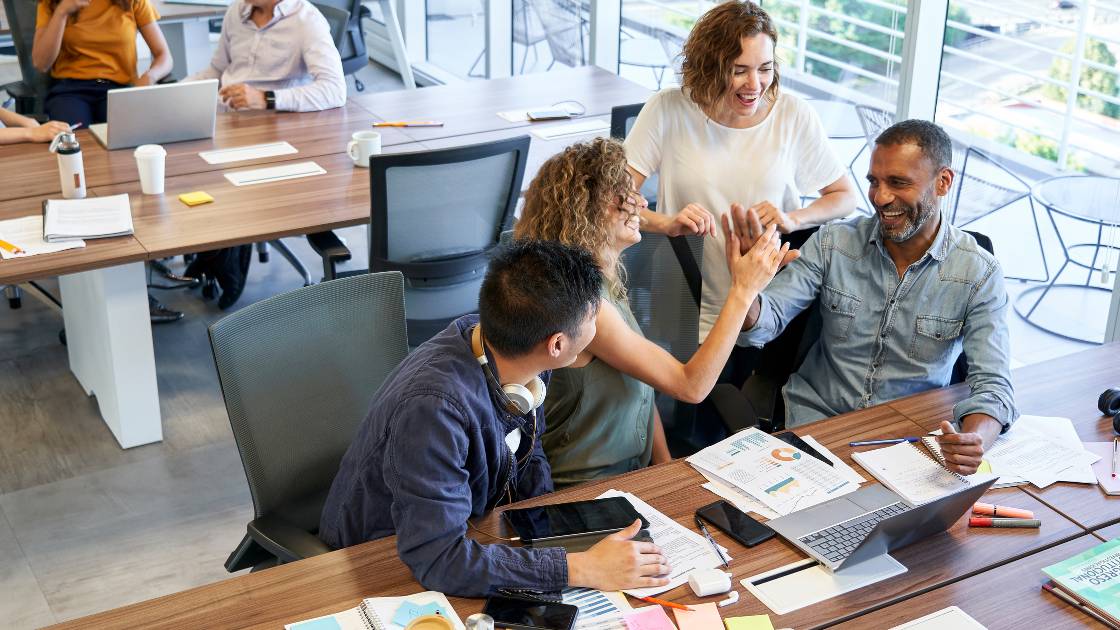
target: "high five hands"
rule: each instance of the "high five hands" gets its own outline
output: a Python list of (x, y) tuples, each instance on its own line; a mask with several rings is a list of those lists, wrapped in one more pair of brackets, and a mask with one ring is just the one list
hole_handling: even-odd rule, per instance
[[(772, 223), (765, 230), (754, 206), (748, 209), (738, 203), (732, 203), (729, 214), (730, 224), (729, 229), (733, 231), (739, 243), (741, 254), (745, 254), (753, 247), (756, 242), (765, 237), (776, 238), (774, 230), (781, 231), (777, 225)], [(779, 269), (800, 257), (800, 251), (793, 249), (783, 248), (783, 253), (781, 261), (778, 267)]]

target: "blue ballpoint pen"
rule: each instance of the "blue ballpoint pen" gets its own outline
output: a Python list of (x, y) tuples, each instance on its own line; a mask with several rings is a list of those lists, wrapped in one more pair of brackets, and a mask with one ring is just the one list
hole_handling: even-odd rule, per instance
[(919, 438), (915, 437), (907, 437), (903, 438), (885, 439), (850, 442), (848, 446), (852, 447), (878, 445), (888, 445), (909, 442), (913, 443), (919, 441)]

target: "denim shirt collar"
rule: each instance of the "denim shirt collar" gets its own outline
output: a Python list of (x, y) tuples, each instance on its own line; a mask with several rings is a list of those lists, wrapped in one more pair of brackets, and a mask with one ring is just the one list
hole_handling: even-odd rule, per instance
[[(923, 258), (927, 255), (943, 264), (949, 253), (952, 243), (950, 236), (951, 232), (945, 211), (939, 209), (940, 223), (937, 234)], [(881, 237), (880, 221), (877, 214), (874, 220), (866, 223), (870, 230), (867, 236), (867, 243), (876, 245), (882, 255), (889, 257), (889, 253), (885, 249)]]
[[(303, 0), (281, 0), (275, 7), (273, 15), (264, 28), (284, 18), (293, 14), (299, 7)], [(249, 21), (253, 10), (253, 6), (247, 2), (243, 1), (240, 6), (239, 15), (243, 23)]]

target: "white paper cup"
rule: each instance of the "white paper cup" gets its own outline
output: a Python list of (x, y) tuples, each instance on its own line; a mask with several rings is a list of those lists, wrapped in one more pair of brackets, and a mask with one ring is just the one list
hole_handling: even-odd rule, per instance
[(150, 195), (163, 194), (164, 190), (165, 168), (165, 161), (166, 151), (162, 146), (151, 144), (138, 146), (134, 153), (138, 169), (142, 193)]
[(382, 150), (381, 137), (380, 133), (373, 131), (360, 131), (353, 134), (352, 139), (347, 146), (347, 152), (356, 166), (369, 168), (369, 156), (380, 154)]

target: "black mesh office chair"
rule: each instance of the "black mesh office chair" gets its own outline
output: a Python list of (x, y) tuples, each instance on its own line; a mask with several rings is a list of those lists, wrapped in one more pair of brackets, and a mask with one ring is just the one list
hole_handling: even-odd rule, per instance
[(8, 20), (12, 41), (21, 71), (21, 80), (4, 85), (3, 89), (15, 100), (15, 112), (37, 118), (42, 118), (49, 77), (37, 71), (31, 61), (31, 53), (34, 37), (38, 2), (34, 0), (3, 0), (3, 7)]
[(314, 0), (313, 3), (325, 17), (330, 27), (333, 40), (340, 54), (344, 76), (354, 76), (355, 88), (358, 92), (364, 91), (365, 86), (356, 76), (357, 72), (369, 64), (364, 36), (360, 22), (361, 18), (370, 16), (370, 11), (362, 6), (362, 0)]
[[(371, 194), (370, 271), (400, 270), (406, 278), (406, 305), (410, 345), (416, 347), (461, 315), (477, 311), (478, 290), (485, 273), (490, 250), (497, 246), (501, 232), (510, 229), (524, 174), (531, 138), (524, 136), (461, 147), (410, 153), (374, 155), (370, 160)], [(336, 264), (351, 257), (348, 248), (330, 232), (309, 236), (310, 245), (323, 257), (325, 279), (359, 272), (337, 273)]]
[(254, 506), (254, 518), (248, 525), (246, 535), (224, 564), (229, 572), (288, 562), (330, 551), (316, 536), (323, 504), (342, 458), (381, 383), (407, 354), (403, 278), (397, 271), (351, 277), (298, 289), (248, 306), (214, 323), (208, 332), (227, 412), (246, 474)]
[[(611, 113), (611, 137), (621, 140), (625, 140), (644, 104), (638, 103), (634, 104), (613, 107)], [(651, 210), (656, 210), (658, 189), (658, 174), (654, 173), (644, 181), (640, 191), (647, 201)]]
[[(793, 319), (783, 332), (763, 347), (755, 371), (740, 388), (725, 384), (716, 385), (710, 397), (727, 429), (733, 433), (748, 427), (756, 426), (770, 433), (785, 427), (785, 413), (784, 402), (780, 392), (791, 374), (799, 368), (812, 346), (816, 343), (820, 336), (822, 322), (818, 300), (814, 300), (807, 309)], [(950, 384), (963, 382), (967, 376), (967, 361), (962, 351), (954, 364)], [(968, 231), (983, 249), (994, 254), (992, 242), (988, 236), (977, 232)]]

